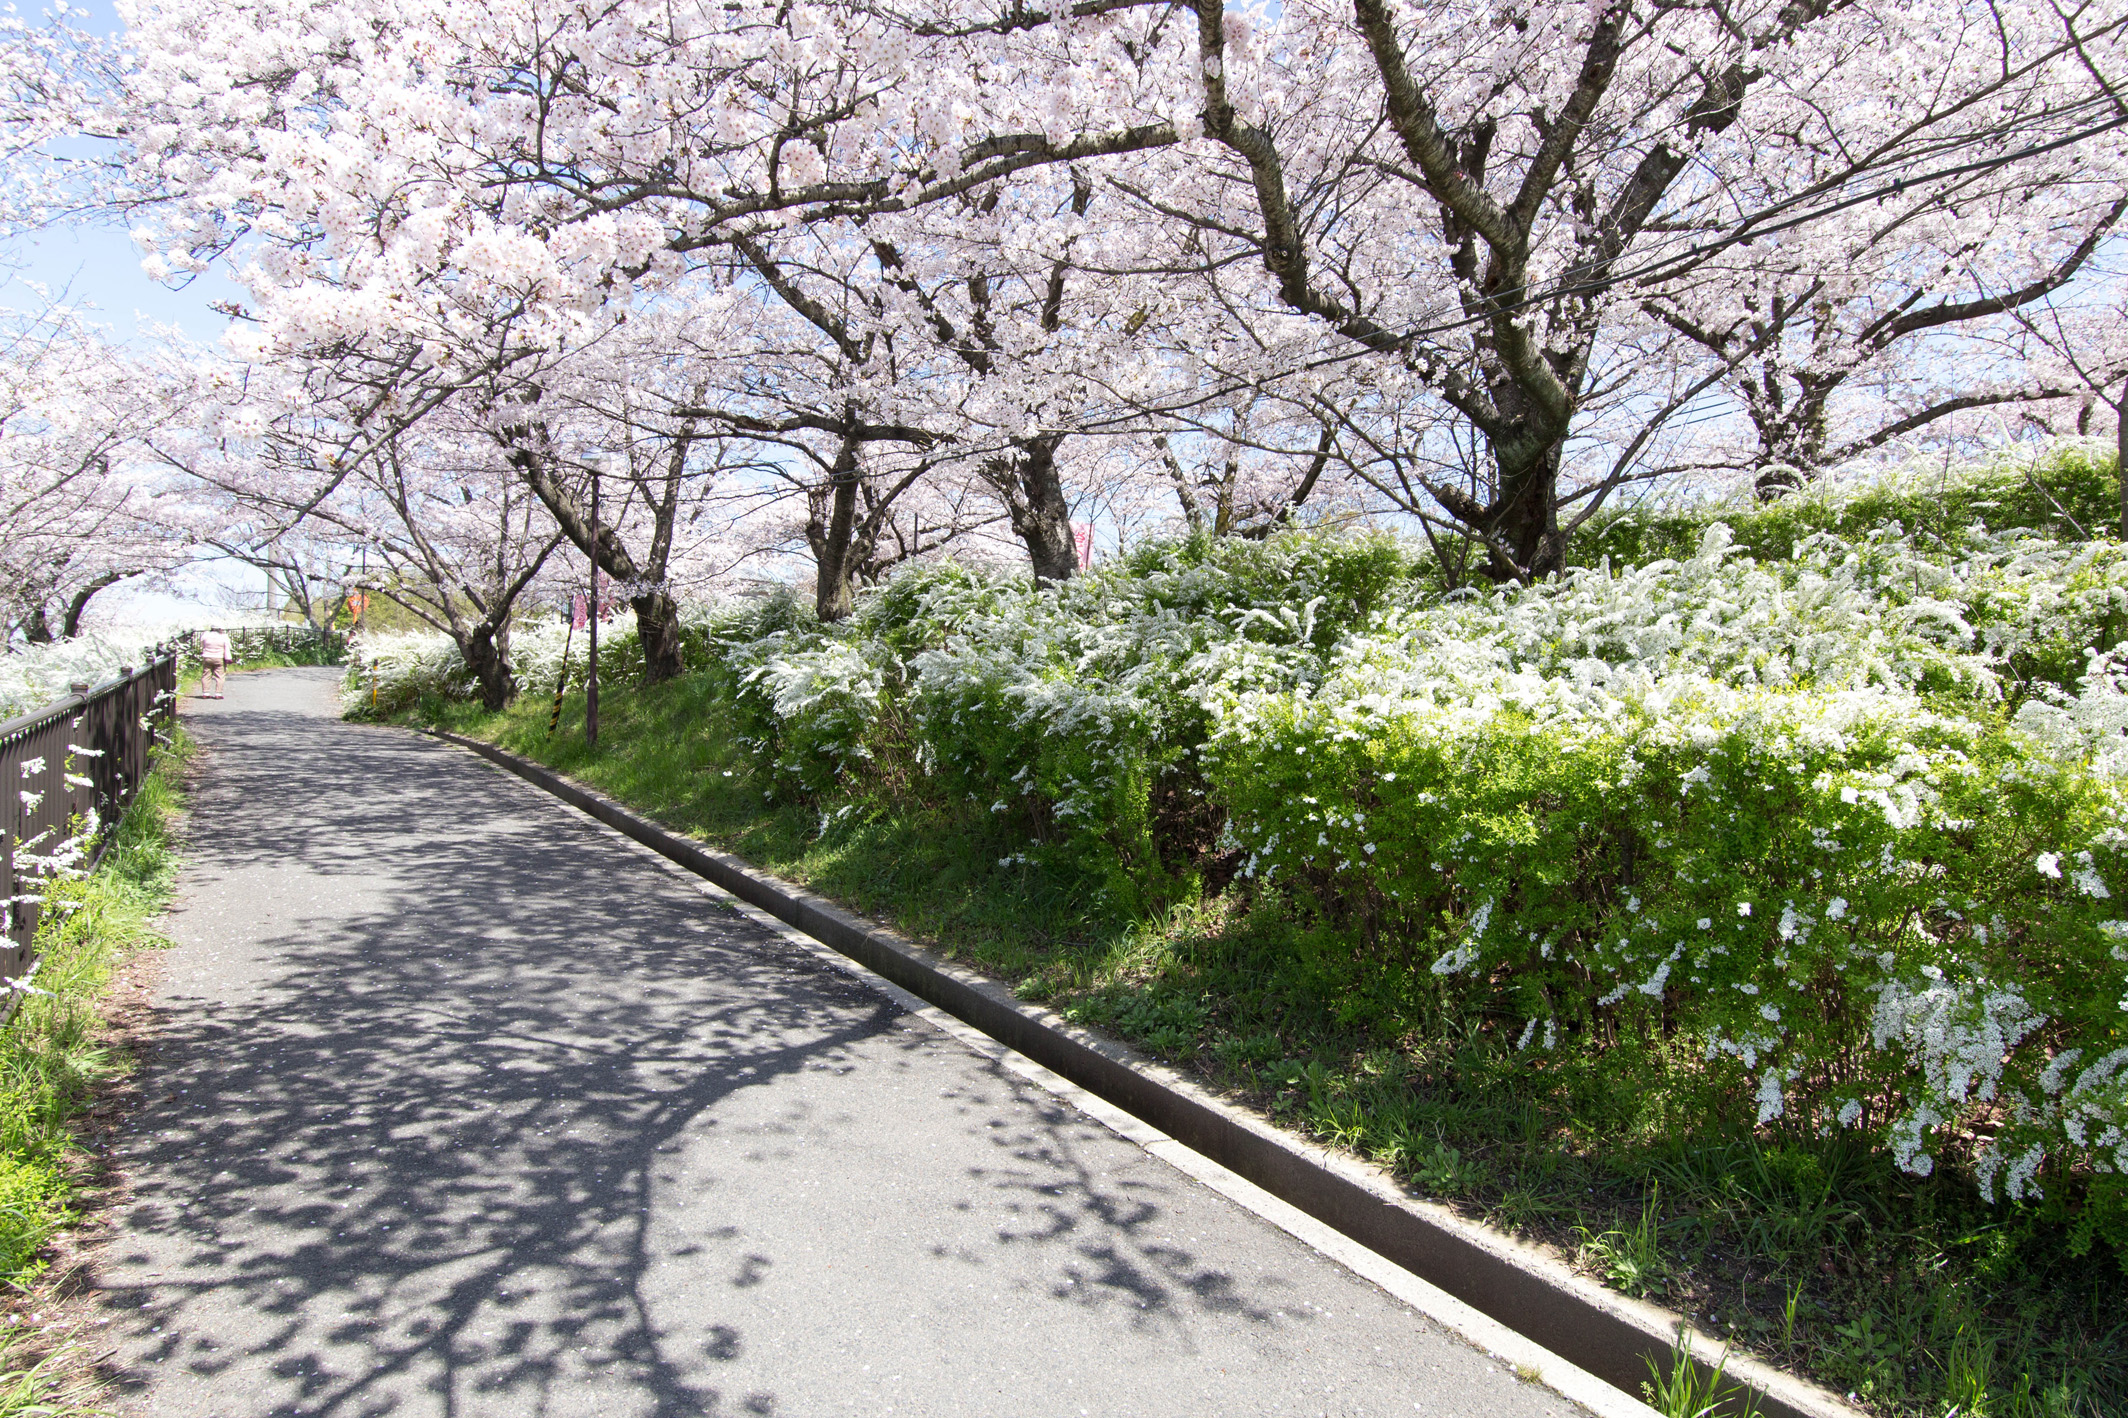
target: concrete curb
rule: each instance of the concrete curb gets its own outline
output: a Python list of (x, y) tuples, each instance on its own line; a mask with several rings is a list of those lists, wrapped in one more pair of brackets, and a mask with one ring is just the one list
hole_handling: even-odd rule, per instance
[[(674, 834), (589, 789), (491, 744), (432, 728), (431, 735), (477, 753), (756, 908), (811, 937), (1172, 1138), (1282, 1202), (1627, 1394), (1637, 1394), (1651, 1360), (1667, 1368), (1681, 1332), (1703, 1372), (1725, 1346), (1665, 1309), (1610, 1292), (1545, 1252), (1462, 1217), (1446, 1206), (1414, 1198), (1379, 1168), (1299, 1139), (1217, 1097), (1174, 1070), (1014, 997), (1003, 986), (923, 950), (892, 931), (851, 915), (825, 899)], [(1861, 1413), (1827, 1390), (1740, 1353), (1729, 1358), (1723, 1377), (1749, 1394), (1762, 1418), (1861, 1418)]]

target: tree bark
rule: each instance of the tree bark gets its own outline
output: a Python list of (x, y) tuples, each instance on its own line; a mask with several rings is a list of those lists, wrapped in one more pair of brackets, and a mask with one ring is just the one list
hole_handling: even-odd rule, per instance
[(983, 469), (1005, 503), (1012, 529), (1027, 548), (1037, 582), (1062, 582), (1078, 572), (1078, 555), (1070, 519), (1070, 509), (1056, 464), (1056, 454), (1062, 435), (1048, 435), (1016, 441), (1011, 456), (992, 460)]
[(1493, 447), (1500, 487), (1480, 529), (1488, 544), (1492, 580), (1537, 580), (1563, 570), (1565, 541), (1557, 519), (1557, 492), (1564, 451), (1564, 440), (1539, 437), (1520, 442), (1500, 440)]
[(490, 712), (499, 712), (514, 697), (517, 687), (514, 670), (509, 661), (507, 628), (499, 628), (483, 620), (460, 640), (461, 653), (480, 686), (484, 707)]
[(673, 598), (664, 590), (653, 590), (631, 598), (631, 604), (637, 619), (639, 638), (645, 659), (643, 682), (647, 687), (677, 677), (685, 671), (679, 609)]
[[(1792, 402), (1783, 407), (1760, 408), (1746, 395), (1760, 441), (1754, 487), (1756, 498), (1764, 503), (1800, 490), (1823, 470), (1827, 457), (1826, 403), (1837, 381), (1819, 382), (1799, 379), (1800, 386)], [(1770, 392), (1776, 372), (1768, 370), (1765, 377)]]
[(831, 473), (824, 509), (816, 502), (807, 532), (816, 559), (816, 614), (822, 622), (836, 622), (848, 616), (854, 606), (855, 536), (860, 475), (856, 439), (845, 434)]
[(62, 635), (70, 640), (78, 635), (81, 620), (90, 601), (99, 591), (138, 573), (130, 571), (111, 571), (97, 578), (81, 589), (71, 598), (63, 618)]

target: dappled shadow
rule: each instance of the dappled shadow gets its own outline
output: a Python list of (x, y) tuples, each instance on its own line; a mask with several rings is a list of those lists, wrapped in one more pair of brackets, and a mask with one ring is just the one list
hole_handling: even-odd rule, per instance
[[(186, 910), (220, 898), (220, 920), (295, 914), (232, 971), (227, 998), (186, 988), (166, 1013), (144, 1083), (143, 1140), (129, 1148), (135, 1198), (105, 1283), (122, 1288), (133, 1265), (157, 1261), (134, 1364), (176, 1366), (210, 1379), (248, 1355), (268, 1360), (286, 1401), (307, 1414), (390, 1412), (412, 1383), (447, 1402), (472, 1380), (483, 1393), (534, 1395), (611, 1366), (662, 1415), (723, 1411), (700, 1361), (734, 1353), (740, 1337), (712, 1322), (684, 1339), (659, 1331), (638, 1292), (660, 1152), (728, 1095), (798, 1069), (847, 1067), (845, 1045), (891, 1029), (896, 1007), (667, 884), (598, 834), (562, 817), (525, 823), (461, 755), (399, 735), (308, 722), (284, 712), (233, 710), (200, 727), (218, 755), (201, 809)], [(360, 878), (369, 909), (315, 916), (247, 894), (256, 870)], [(243, 1324), (194, 1324), (195, 1297)]]
[[(1279, 1393), (1351, 1383), (1350, 1348), (1417, 1321), (1343, 1273), (1325, 1289), (1313, 1260), (1022, 1079), (966, 1052), (850, 978), (722, 907), (580, 818), (451, 747), (319, 716), (313, 676), (235, 684), (194, 726), (215, 756), (197, 797), (157, 1035), (125, 1155), (133, 1196), (100, 1267), (135, 1405), (154, 1414), (759, 1414), (913, 1404), (934, 1411), (1284, 1411)], [(1398, 1372), (1381, 1370), (1379, 1399), (1338, 1411), (1414, 1411)], [(995, 1398), (962, 1403), (972, 1374)]]

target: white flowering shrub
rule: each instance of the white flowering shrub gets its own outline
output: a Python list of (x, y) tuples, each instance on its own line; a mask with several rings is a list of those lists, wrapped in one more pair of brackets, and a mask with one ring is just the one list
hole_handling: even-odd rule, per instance
[[(1421, 557), (1391, 537), (1304, 534), (1147, 547), (1060, 586), (1039, 588), (950, 565), (911, 568), (865, 596), (848, 622), (824, 627), (786, 596), (692, 609), (689, 657), (711, 681), (771, 797), (905, 793), (1023, 834), (1014, 856), (1088, 873), (1120, 911), (1140, 911), (1231, 872), (1276, 889), (1409, 983), (1540, 1066), (1563, 1050), (1592, 1056), (1630, 1039), (1689, 1056), (1762, 1127), (1865, 1134), (1912, 1174), (1953, 1162), (1996, 1198), (2029, 1198), (2076, 1177), (2118, 1240), (2127, 1234), (2128, 1142), (2128, 823), (2128, 645), (2128, 548), (1974, 523), (1851, 527), (1831, 503), (1747, 555), (1725, 523), (1700, 524), (1688, 555), (1623, 567), (1604, 559), (1539, 587), (1441, 593)], [(412, 694), (473, 695), (445, 640), (365, 645), (363, 667)], [(559, 625), (516, 635), (522, 682), (549, 693), (563, 639)], [(624, 662), (633, 638), (616, 626), (606, 636)]]
[(2038, 678), (2099, 636), (2128, 582), (2121, 548), (1992, 536), (1937, 560), (1885, 533), (1854, 544), (1819, 534), (1777, 566), (1738, 557), (1719, 523), (1694, 557), (1391, 613), (1338, 648), (1319, 682), (1214, 695), (1208, 774), (1247, 872), (1287, 887), (1429, 973), (1527, 1049), (1591, 1048), (1623, 1027), (1689, 1039), (1756, 1097), (1758, 1121), (1871, 1130), (1906, 1170), (1927, 1174), (1944, 1151), (1961, 1153), (1990, 1192), (2034, 1196), (2046, 1170), (2128, 1171), (2128, 1100), (2115, 1047), (2128, 1023), (2124, 834), (2121, 670), (2116, 656), (2098, 656), (2068, 689)]
[(2063, 439), (2044, 449), (2015, 448), (1982, 462), (1948, 469), (1934, 457), (1884, 465), (1867, 464), (1814, 481), (1802, 490), (1766, 504), (1745, 487), (1729, 500), (1713, 502), (1688, 494), (1669, 506), (1647, 503), (1602, 513), (1575, 534), (1568, 551), (1577, 564), (1640, 564), (1691, 557), (1710, 521), (1731, 525), (1739, 545), (1760, 560), (1786, 562), (1803, 540), (1826, 531), (1849, 540), (1862, 540), (1873, 530), (1895, 524), (1926, 546), (1954, 547), (1994, 529), (2017, 528), (2051, 538), (2082, 540), (2119, 522), (2119, 487), (2110, 441)]
[(350, 711), (365, 712), (373, 707), (380, 716), (390, 716), (410, 710), (426, 696), (449, 700), (477, 699), (478, 683), (451, 638), (438, 631), (366, 633), (352, 640), (341, 696)]
[(33, 712), (67, 696), (72, 683), (85, 681), (95, 685), (116, 677), (124, 667), (140, 668), (150, 659), (152, 638), (115, 630), (42, 645), (15, 645), (0, 654), (0, 720)]
[(1212, 844), (1218, 809), (1208, 798), (1197, 755), (1209, 732), (1208, 689), (1291, 683), (1315, 674), (1326, 649), (1410, 584), (1408, 554), (1388, 537), (1293, 536), (1266, 543), (1204, 540), (1152, 548), (1052, 589), (974, 581), (964, 573), (931, 573), (868, 604), (856, 633), (910, 648), (904, 663), (906, 730), (918, 769), (937, 790), (1023, 822), (1037, 843), (1093, 870), (1122, 904), (1159, 895)]

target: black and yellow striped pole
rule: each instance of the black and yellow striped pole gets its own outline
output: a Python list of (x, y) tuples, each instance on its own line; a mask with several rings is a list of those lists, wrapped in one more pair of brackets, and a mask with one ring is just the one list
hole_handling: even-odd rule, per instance
[(565, 645), (557, 680), (548, 732), (549, 737), (557, 730), (565, 691), (569, 653), (572, 644), (575, 621), (572, 605), (568, 614), (568, 628), (565, 634)]

